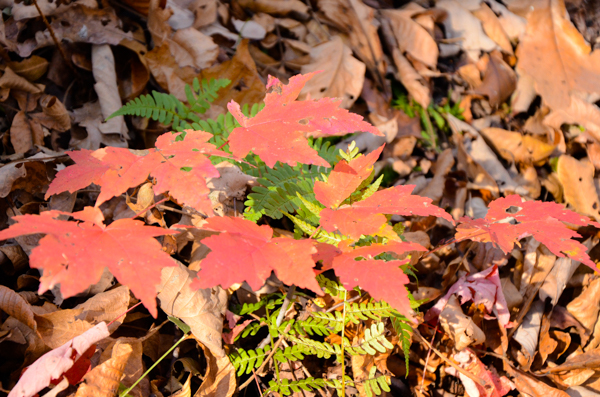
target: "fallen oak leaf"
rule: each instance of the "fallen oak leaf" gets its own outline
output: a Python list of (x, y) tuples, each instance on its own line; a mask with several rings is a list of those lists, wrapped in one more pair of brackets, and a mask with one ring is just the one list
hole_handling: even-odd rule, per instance
[[(154, 237), (178, 233), (174, 231), (146, 225), (141, 221), (128, 218), (117, 220), (107, 226), (103, 223), (104, 219), (101, 211), (96, 207), (85, 207), (84, 210), (70, 214), (59, 211), (47, 211), (37, 215), (23, 215), (14, 217), (17, 223), (0, 232), (0, 240), (31, 234), (42, 233), (46, 235), (33, 250), (30, 259), (31, 268), (44, 269), (39, 288), (40, 294), (59, 284), (64, 298), (73, 296), (85, 290), (88, 286), (96, 283), (101, 277), (106, 266), (123, 285), (128, 286), (143, 303), (153, 316), (157, 317), (156, 300), (156, 286), (159, 282), (162, 268), (178, 265), (162, 249), (161, 245)], [(77, 222), (55, 219), (61, 215), (72, 216)], [(140, 268), (144, 270), (144, 279), (139, 278)]]

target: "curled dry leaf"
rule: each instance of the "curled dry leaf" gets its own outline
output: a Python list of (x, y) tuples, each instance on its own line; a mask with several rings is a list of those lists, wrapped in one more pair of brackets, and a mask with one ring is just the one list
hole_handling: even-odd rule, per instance
[(521, 345), (521, 349), (520, 353), (524, 355), (524, 360), (519, 360), (519, 356), (517, 359), (522, 366), (529, 367), (534, 357), (538, 347), (538, 340), (544, 307), (544, 302), (538, 300), (532, 304), (522, 323), (513, 335), (513, 339)]
[(439, 52), (437, 45), (434, 39), (427, 30), (411, 18), (418, 11), (409, 9), (389, 10), (382, 10), (381, 12), (384, 17), (389, 19), (395, 37), (402, 53), (408, 53), (413, 58), (423, 63), (431, 69), (436, 69)]
[(238, 3), (244, 8), (256, 12), (260, 12), (282, 16), (286, 16), (292, 14), (294, 14), (302, 20), (308, 20), (309, 18), (308, 12), (309, 8), (305, 3), (299, 0), (243, 0)]
[(36, 120), (32, 119), (23, 111), (19, 111), (14, 118), (10, 130), (10, 137), (11, 143), (16, 153), (25, 153), (34, 147), (34, 145), (44, 145), (44, 132), (41, 125)]
[(556, 304), (567, 284), (580, 264), (580, 262), (564, 257), (562, 258), (558, 258), (550, 273), (546, 278), (540, 289), (539, 294), (540, 299), (544, 302), (547, 298), (551, 298), (552, 305)]
[(513, 369), (511, 366), (507, 366), (507, 372), (512, 377), (517, 390), (522, 393), (534, 397), (569, 397), (569, 395), (565, 392), (550, 386), (540, 380), (517, 369)]
[(122, 324), (124, 317), (119, 318), (127, 311), (130, 301), (130, 290), (125, 286), (121, 286), (105, 292), (98, 293), (83, 303), (76, 306), (73, 310), (80, 310), (80, 313), (74, 318), (86, 321), (92, 324), (96, 324), (103, 321), (107, 323), (112, 323), (109, 327), (110, 332), (114, 331)]
[(32, 55), (32, 56), (21, 61), (15, 62), (9, 62), (9, 66), (15, 73), (31, 82), (36, 81), (44, 75), (48, 69), (49, 62), (44, 58), (40, 57), (36, 55)]
[(446, 176), (451, 170), (455, 163), (453, 154), (451, 149), (447, 149), (438, 156), (437, 161), (432, 169), (434, 176), (427, 186), (423, 190), (419, 191), (418, 195), (431, 198), (434, 204), (437, 204), (444, 194), (444, 191)]
[(431, 96), (429, 88), (424, 85), (422, 77), (417, 72), (406, 58), (397, 49), (393, 49), (393, 59), (397, 69), (397, 77), (402, 83), (414, 100), (424, 108), (428, 107), (431, 100)]
[[(100, 366), (105, 363), (113, 359), (115, 355), (115, 350), (120, 348), (124, 345), (129, 346), (131, 351), (122, 370), (122, 375), (119, 382), (124, 386), (128, 388), (134, 384), (144, 373), (144, 364), (142, 359), (143, 351), (143, 345), (142, 338), (132, 338), (122, 337), (112, 341), (104, 349), (99, 360)], [(132, 397), (141, 397), (149, 395), (150, 387), (148, 378), (143, 378), (128, 394)]]
[(461, 352), (454, 354), (452, 358), (457, 362), (460, 367), (481, 381), (481, 384), (477, 384), (473, 379), (460, 372), (455, 367), (447, 367), (446, 372), (451, 374), (460, 378), (465, 388), (465, 395), (470, 396), (500, 397), (505, 395), (516, 387), (510, 380), (504, 376), (498, 376), (494, 368), (488, 369), (471, 350), (468, 349)]
[(550, 126), (555, 129), (560, 129), (562, 124), (577, 124), (583, 126), (596, 140), (600, 140), (600, 108), (593, 103), (590, 103), (579, 95), (572, 95), (571, 100), (568, 106), (563, 108), (555, 109), (543, 120), (544, 125)]
[(512, 162), (528, 164), (537, 163), (548, 158), (556, 147), (532, 136), (522, 134), (518, 132), (509, 131), (499, 128), (490, 128), (481, 128), (481, 133), (494, 147), (501, 157)]
[(230, 360), (227, 356), (219, 357), (215, 357), (212, 351), (205, 346), (202, 342), (198, 340), (203, 350), (207, 363), (207, 371), (205, 375), (204, 380), (194, 397), (230, 397), (235, 393), (236, 387), (236, 372)]
[(0, 169), (0, 198), (5, 198), (12, 190), (13, 183), (20, 178), (25, 177), (27, 173), (25, 165), (21, 162), (13, 162), (3, 165)]
[(312, 100), (326, 97), (342, 98), (341, 108), (349, 109), (360, 95), (363, 88), (364, 78), (366, 68), (365, 64), (353, 57), (351, 49), (345, 45), (339, 35), (334, 37), (329, 41), (312, 48), (310, 52), (312, 63), (303, 66), (301, 70), (303, 74), (318, 71), (322, 71), (308, 81), (302, 90), (299, 99), (304, 99), (308, 94)]
[(439, 320), (442, 327), (454, 342), (456, 350), (461, 351), (472, 344), (476, 345), (484, 343), (486, 339), (484, 332), (474, 323), (472, 318), (464, 314), (457, 298), (453, 294), (448, 301), (445, 307), (439, 315)]
[(41, 105), (44, 117), (37, 118), (38, 122), (48, 128), (55, 129), (59, 131), (64, 132), (71, 128), (71, 119), (64, 105), (57, 97), (50, 95), (43, 95), (40, 99), (40, 105)]
[(494, 12), (485, 2), (481, 2), (479, 9), (473, 11), (473, 13), (482, 23), (483, 29), (486, 34), (490, 38), (507, 54), (513, 55), (513, 49), (508, 36), (504, 29), (502, 24)]
[(131, 346), (126, 343), (117, 343), (113, 348), (111, 358), (98, 366), (91, 371), (84, 377), (84, 381), (77, 390), (75, 397), (95, 396), (100, 397), (111, 397), (115, 396), (119, 388), (121, 378), (124, 370), (129, 358), (133, 351)]
[(497, 51), (490, 53), (490, 58), (486, 69), (482, 83), (473, 92), (486, 96), (491, 106), (495, 108), (502, 104), (505, 100), (509, 98), (516, 88), (517, 80), (516, 74), (510, 66), (503, 61), (501, 54)]
[(9, 394), (9, 397), (31, 397), (49, 385), (52, 379), (57, 379), (73, 366), (76, 360), (82, 356), (92, 345), (109, 336), (109, 332), (104, 321), (93, 328), (69, 341), (63, 345), (47, 353), (41, 357), (32, 365), (28, 367)]
[(4, 71), (4, 73), (0, 79), (0, 87), (5, 88), (19, 90), (29, 93), (33, 94), (42, 92), (42, 90), (36, 85), (30, 82), (25, 78), (20, 76), (14, 72), (11, 68), (7, 66)]
[(34, 314), (29, 305), (21, 296), (11, 289), (4, 286), (0, 285), (0, 309), (10, 316), (12, 316), (35, 331), (38, 327), (34, 318)]
[(190, 288), (191, 281), (197, 276), (178, 261), (178, 267), (164, 268), (162, 273), (158, 296), (161, 308), (169, 315), (179, 318), (189, 325), (194, 336), (211, 350), (216, 357), (222, 358), (225, 354), (222, 347), (222, 325), (227, 303), (227, 292), (218, 286), (211, 289), (201, 289), (195, 290)]
[(577, 212), (590, 216), (597, 220), (600, 220), (600, 201), (594, 183), (594, 167), (590, 162), (578, 160), (568, 155), (561, 155), (558, 160), (557, 169), (557, 175), (563, 188), (565, 201), (574, 207)]
[(582, 293), (570, 302), (567, 306), (568, 312), (579, 321), (586, 331), (586, 335), (590, 335), (598, 318), (598, 313), (600, 309), (600, 278), (595, 278), (590, 284)]
[(568, 108), (571, 100), (570, 94), (574, 91), (580, 91), (590, 93), (600, 93), (600, 51), (591, 52), (589, 45), (568, 18), (567, 11), (563, 0), (544, 0), (537, 3), (528, 15), (526, 32), (517, 49), (518, 67), (534, 79), (537, 92), (552, 109)]

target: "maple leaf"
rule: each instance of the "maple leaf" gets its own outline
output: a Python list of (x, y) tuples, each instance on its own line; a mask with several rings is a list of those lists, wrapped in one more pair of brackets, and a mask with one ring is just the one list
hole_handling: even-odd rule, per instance
[[(414, 321), (407, 290), (405, 286), (409, 281), (408, 277), (399, 266), (407, 263), (407, 260), (395, 260), (387, 261), (372, 259), (383, 252), (393, 252), (400, 255), (410, 251), (427, 251), (424, 247), (416, 243), (392, 241), (385, 245), (381, 244), (374, 244), (370, 246), (360, 247), (352, 249), (346, 240), (340, 244), (341, 254), (333, 258), (332, 267), (346, 289), (351, 289), (358, 286), (368, 291), (374, 299), (386, 301), (409, 319)], [(365, 260), (357, 260), (360, 256)]]
[(373, 169), (373, 165), (383, 150), (384, 145), (365, 156), (362, 155), (348, 162), (343, 159), (337, 163), (329, 175), (327, 182), (316, 181), (314, 185), (315, 198), (320, 202), (327, 207), (336, 208), (358, 188), (363, 181), (369, 177)]
[(362, 235), (373, 235), (381, 231), (387, 224), (387, 218), (382, 214), (394, 214), (408, 216), (418, 215), (423, 216), (434, 216), (443, 218), (454, 224), (452, 217), (442, 209), (430, 203), (433, 201), (429, 198), (409, 194), (414, 190), (414, 185), (402, 185), (378, 191), (364, 200), (348, 205), (342, 206), (335, 210), (328, 208), (323, 209), (320, 214), (320, 225), (328, 232), (340, 231), (343, 235), (347, 235), (354, 239), (358, 239)]
[(266, 225), (259, 226), (252, 222), (242, 218), (226, 217), (213, 217), (208, 219), (203, 229), (222, 232), (220, 234), (211, 236), (201, 241), (212, 250), (202, 262), (198, 277), (191, 286), (195, 288), (208, 288), (218, 285), (227, 288), (236, 283), (247, 282), (253, 289), (258, 290), (273, 271), (282, 282), (309, 289), (320, 295), (322, 291), (315, 278), (313, 254), (317, 252), (312, 240), (295, 240), (288, 238), (273, 238), (273, 229)]
[(367, 131), (379, 136), (383, 134), (376, 128), (364, 121), (362, 117), (339, 107), (341, 100), (326, 98), (317, 100), (295, 101), (306, 82), (317, 72), (290, 77), (288, 85), (284, 85), (277, 79), (269, 76), (267, 88), (271, 90), (265, 97), (265, 107), (252, 118), (245, 117), (238, 103), (231, 101), (228, 105), (229, 110), (241, 126), (234, 129), (229, 136), (229, 148), (235, 156), (243, 158), (251, 151), (260, 156), (267, 166), (273, 167), (278, 160), (293, 166), (297, 163), (312, 164), (329, 167), (330, 165), (322, 158), (318, 156), (318, 152), (309, 146), (306, 136), (326, 136), (343, 135), (359, 131)]
[[(102, 213), (97, 207), (85, 207), (83, 211), (70, 214), (59, 211), (47, 211), (37, 215), (14, 216), (17, 223), (0, 232), (0, 241), (23, 235), (41, 233), (46, 234), (32, 252), (30, 259), (31, 267), (43, 270), (39, 288), (40, 295), (59, 283), (62, 295), (67, 298), (77, 294), (99, 281), (105, 268), (108, 268), (121, 284), (128, 286), (131, 290), (143, 303), (154, 317), (157, 317), (156, 300), (156, 285), (160, 283), (162, 267), (178, 266), (162, 249), (162, 245), (153, 237), (178, 233), (174, 231), (146, 225), (141, 221), (128, 218), (116, 220), (106, 227)], [(61, 215), (68, 215), (81, 222), (64, 221), (55, 218)], [(139, 277), (142, 271), (145, 277)]]
[(68, 153), (76, 163), (58, 172), (46, 194), (46, 200), (52, 195), (66, 191), (75, 192), (94, 183), (102, 188), (96, 203), (96, 207), (113, 197), (123, 194), (130, 188), (140, 185), (150, 176), (156, 179), (153, 189), (156, 194), (168, 192), (176, 200), (210, 216), (213, 215), (212, 206), (208, 195), (210, 191), (206, 184), (206, 178), (219, 177), (218, 169), (209, 161), (209, 156), (231, 157), (227, 153), (221, 152), (207, 141), (213, 136), (209, 132), (186, 130), (184, 140), (178, 140), (178, 135), (167, 133), (160, 136), (156, 142), (156, 149), (150, 149), (143, 155), (134, 153), (127, 149), (110, 147), (94, 151), (84, 150)]
[(597, 271), (595, 264), (589, 257), (585, 246), (574, 239), (582, 236), (567, 227), (564, 223), (582, 226), (592, 225), (600, 228), (600, 224), (592, 221), (588, 218), (566, 209), (562, 205), (552, 202), (529, 201), (523, 202), (519, 195), (511, 195), (507, 197), (496, 199), (489, 204), (488, 212), (485, 218), (475, 219), (464, 217), (460, 219), (455, 238), (456, 242), (468, 239), (480, 242), (491, 242), (506, 253), (511, 251), (521, 238), (532, 236), (538, 241), (543, 244), (554, 254), (559, 257), (568, 257), (583, 263)]

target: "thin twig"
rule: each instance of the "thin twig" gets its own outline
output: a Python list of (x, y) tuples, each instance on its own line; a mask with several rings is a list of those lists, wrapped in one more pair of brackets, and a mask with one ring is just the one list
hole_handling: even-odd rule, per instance
[[(291, 285), (289, 288), (276, 320), (276, 326), (279, 327), (282, 323), (290, 303), (291, 303), (296, 287), (295, 285)], [(264, 338), (258, 346), (258, 348), (264, 348), (271, 340), (270, 334)]]
[[(428, 363), (432, 349), (429, 349), (427, 355), (424, 365), (424, 367), (422, 379), (420, 387), (420, 393), (423, 394), (423, 391), (425, 380), (427, 369)], [(432, 347), (436, 336), (436, 334), (438, 329), (439, 323), (437, 324), (435, 328), (435, 329), (430, 343)]]
[(38, 5), (37, 0), (33, 0), (33, 3), (35, 6), (50, 34), (61, 55), (65, 62), (69, 67), (77, 75), (79, 74), (70, 61), (67, 57), (65, 52), (57, 38), (53, 29), (49, 22)]
[(327, 310), (326, 309), (326, 313), (329, 313), (340, 307), (346, 303), (350, 303), (359, 299), (363, 296), (361, 295), (357, 295), (357, 296), (341, 302), (333, 306)]

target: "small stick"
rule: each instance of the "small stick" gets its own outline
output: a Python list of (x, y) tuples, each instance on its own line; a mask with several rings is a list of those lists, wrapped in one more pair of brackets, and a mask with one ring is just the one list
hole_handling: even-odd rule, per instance
[(53, 29), (49, 22), (38, 5), (37, 0), (32, 0), (45, 25), (48, 29), (51, 36), (61, 55), (64, 60), (71, 70), (73, 70), (77, 76), (79, 74), (70, 61), (67, 57), (65, 52), (57, 38)]

